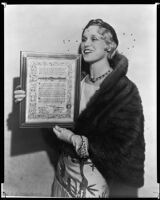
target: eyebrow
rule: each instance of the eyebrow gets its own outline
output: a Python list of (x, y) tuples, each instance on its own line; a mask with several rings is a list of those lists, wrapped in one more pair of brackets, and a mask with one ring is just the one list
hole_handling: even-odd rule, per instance
[[(98, 35), (93, 34), (89, 36), (94, 37), (103, 38), (103, 35), (100, 34)], [(81, 36), (87, 38), (87, 36), (85, 35), (83, 35)]]
[[(92, 33), (91, 37), (95, 37), (95, 38), (104, 40), (105, 39), (103, 35), (99, 34), (100, 35), (93, 35)], [(86, 39), (87, 37), (88, 36), (82, 35), (82, 39)]]

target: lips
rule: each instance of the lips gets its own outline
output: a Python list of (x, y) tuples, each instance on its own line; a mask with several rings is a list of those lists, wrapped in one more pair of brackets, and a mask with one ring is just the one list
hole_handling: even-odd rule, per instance
[(83, 53), (85, 54), (92, 53), (94, 51), (90, 49), (84, 49)]

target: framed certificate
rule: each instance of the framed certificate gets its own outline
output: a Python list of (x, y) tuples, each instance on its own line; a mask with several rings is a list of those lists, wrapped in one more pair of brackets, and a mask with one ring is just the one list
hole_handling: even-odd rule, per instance
[(20, 127), (52, 127), (57, 124), (63, 127), (72, 127), (75, 120), (79, 114), (79, 104), (80, 82), (80, 73), (81, 59), (80, 55), (64, 54), (38, 53), (40, 52), (27, 52), (21, 51), (20, 58), (20, 66), (21, 74), (20, 79), (22, 87), (22, 90), (25, 90), (26, 94), (25, 100), (22, 101), (20, 105)]

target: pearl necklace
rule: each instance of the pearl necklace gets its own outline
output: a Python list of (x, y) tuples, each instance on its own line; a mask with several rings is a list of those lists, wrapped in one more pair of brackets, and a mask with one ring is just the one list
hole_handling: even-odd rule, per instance
[(112, 70), (108, 70), (107, 72), (100, 76), (96, 78), (91, 78), (90, 76), (90, 81), (93, 82), (95, 82), (103, 78), (108, 75), (111, 71)]

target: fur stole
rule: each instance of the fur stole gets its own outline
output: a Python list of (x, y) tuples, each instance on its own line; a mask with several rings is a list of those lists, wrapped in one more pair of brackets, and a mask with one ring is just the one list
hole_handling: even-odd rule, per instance
[[(144, 176), (145, 145), (143, 131), (144, 133), (144, 119), (141, 99), (136, 85), (127, 78), (126, 75), (128, 67), (128, 59), (120, 54), (116, 54), (114, 59), (111, 64), (114, 70), (107, 76), (100, 86), (100, 87), (89, 101), (85, 110), (83, 110), (76, 122), (73, 131), (77, 134), (86, 136), (89, 141), (89, 151), (90, 157), (93, 163), (107, 181), (108, 182), (117, 180), (118, 182), (122, 182), (130, 186), (139, 187), (143, 186), (144, 182)], [(76, 156), (73, 148), (71, 145), (65, 144), (65, 149), (63, 150), (72, 156)]]

